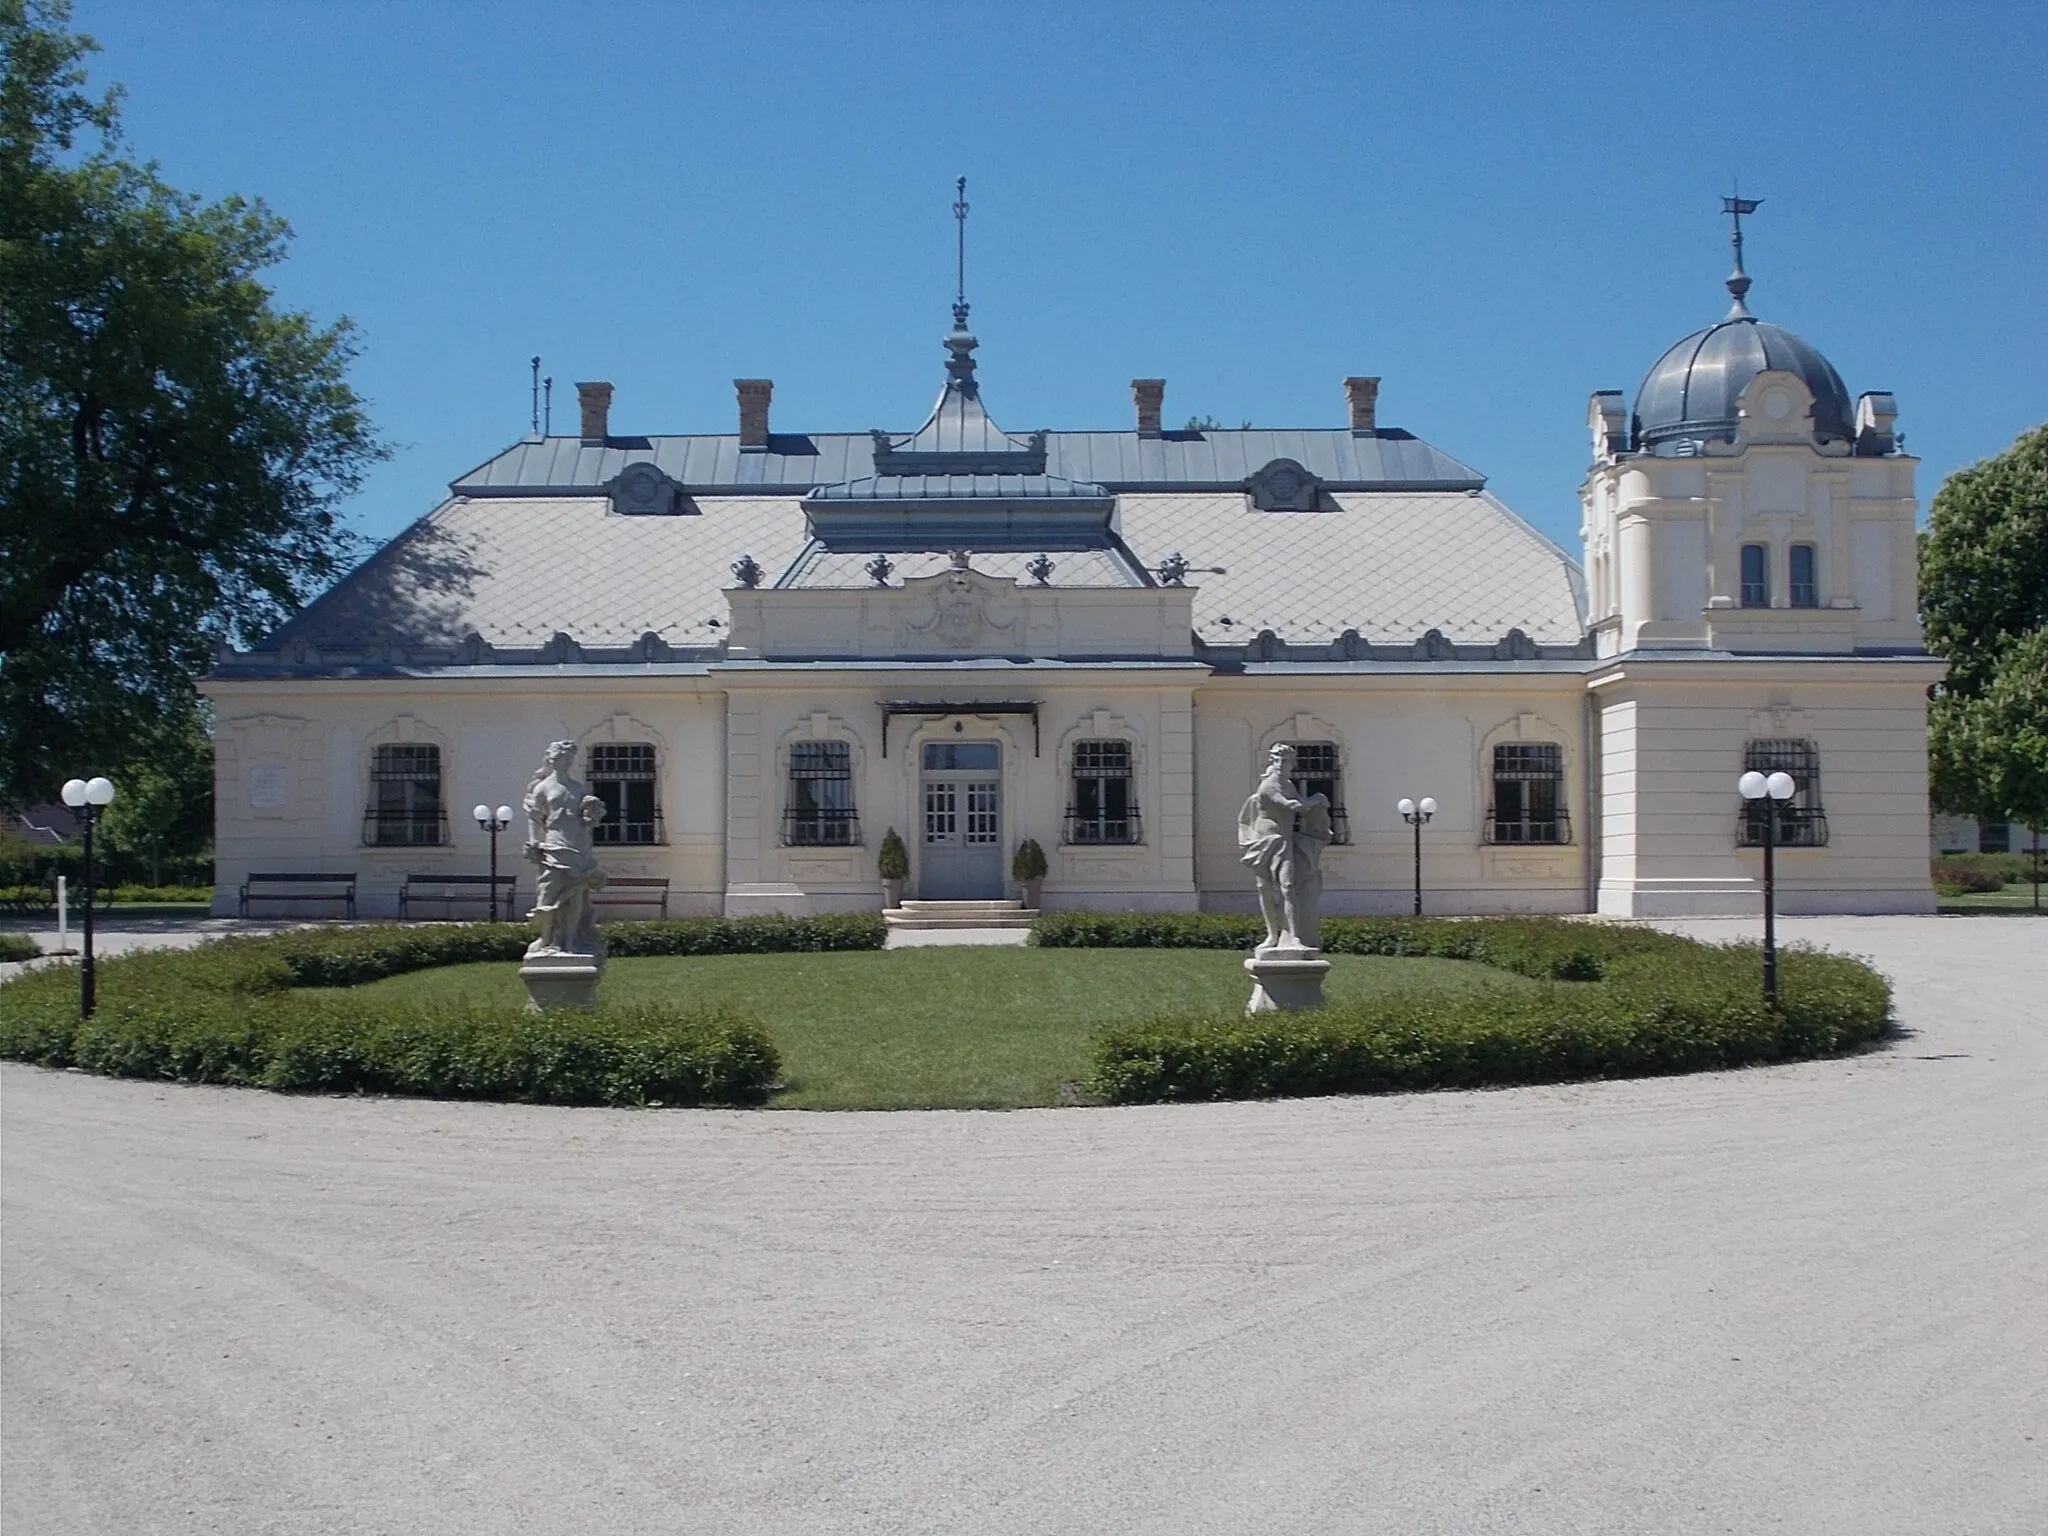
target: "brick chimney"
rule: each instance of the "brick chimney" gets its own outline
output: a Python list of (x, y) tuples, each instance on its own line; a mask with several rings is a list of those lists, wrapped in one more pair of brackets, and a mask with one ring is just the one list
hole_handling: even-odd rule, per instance
[(609, 436), (608, 417), (614, 387), (608, 382), (578, 382), (577, 387), (581, 417), (581, 438), (587, 444), (603, 444)]
[(1137, 433), (1141, 437), (1160, 437), (1162, 430), (1162, 418), (1165, 379), (1133, 379), (1131, 386), (1136, 412)]
[(769, 435), (769, 417), (773, 386), (770, 379), (735, 379), (734, 384), (737, 396), (739, 419), (739, 445), (742, 450), (766, 451)]
[(1354, 434), (1365, 435), (1376, 431), (1376, 405), (1380, 382), (1378, 377), (1354, 377), (1345, 379), (1345, 390), (1349, 409), (1350, 429)]

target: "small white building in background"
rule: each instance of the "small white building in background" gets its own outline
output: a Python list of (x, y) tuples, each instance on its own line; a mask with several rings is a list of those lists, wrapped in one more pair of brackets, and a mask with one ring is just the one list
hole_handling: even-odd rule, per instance
[(1924, 652), (1916, 617), (1915, 462), (1901, 451), (1889, 394), (1850, 395), (1818, 351), (1748, 314), (1739, 266), (1730, 315), (1668, 349), (1629, 406), (1619, 392), (1593, 395), (1582, 568), (1488, 493), (1482, 474), (1377, 418), (1378, 379), (1348, 378), (1344, 427), (1168, 430), (1162, 380), (1134, 380), (1135, 423), (1123, 431), (1006, 433), (990, 417), (960, 304), (937, 405), (915, 432), (819, 433), (771, 429), (769, 380), (737, 380), (737, 432), (649, 438), (613, 431), (610, 384), (580, 384), (581, 433), (525, 439), (453, 483), (451, 497), (253, 651), (224, 653), (204, 687), (217, 713), (218, 911), (249, 873), (353, 872), (365, 914), (391, 914), (408, 875), (482, 871), (487, 843), (466, 808), (517, 802), (550, 739), (582, 743), (578, 769), (612, 810), (598, 834), (611, 873), (667, 879), (672, 913), (819, 912), (878, 908), (877, 847), (892, 827), (910, 848), (910, 894), (936, 900), (1008, 896), (1010, 855), (1028, 837), (1048, 853), (1047, 908), (1251, 911), (1256, 900), (1235, 846), (1236, 812), (1273, 743), (1296, 745), (1303, 779), (1338, 806), (1339, 841), (1326, 855), (1326, 912), (1408, 911), (1414, 846), (1395, 801), (1432, 795), (1440, 808), (1422, 836), (1428, 911), (1676, 915), (1759, 911), (1761, 851), (1733, 784), (1746, 767), (1785, 768), (1799, 783), (1777, 868), (1784, 911), (1930, 912), (1924, 705), (1943, 666)]

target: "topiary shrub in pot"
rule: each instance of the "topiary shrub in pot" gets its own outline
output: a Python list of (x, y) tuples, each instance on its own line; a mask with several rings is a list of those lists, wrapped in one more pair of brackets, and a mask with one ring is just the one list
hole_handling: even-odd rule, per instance
[(1036, 840), (1027, 838), (1020, 844), (1012, 861), (1011, 873), (1022, 889), (1022, 907), (1033, 911), (1039, 908), (1042, 882), (1048, 870), (1048, 863), (1043, 849)]
[(907, 848), (897, 831), (892, 826), (885, 835), (878, 853), (878, 872), (882, 881), (885, 909), (900, 908), (904, 884), (910, 872)]

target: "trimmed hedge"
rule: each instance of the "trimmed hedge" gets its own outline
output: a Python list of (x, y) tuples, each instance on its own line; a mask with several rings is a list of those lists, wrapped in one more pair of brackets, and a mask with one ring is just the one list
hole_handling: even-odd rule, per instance
[[(1110, 1102), (1127, 1103), (1463, 1088), (1689, 1072), (1840, 1053), (1878, 1040), (1891, 1026), (1891, 994), (1886, 980), (1860, 961), (1801, 948), (1780, 952), (1780, 1008), (1767, 1011), (1760, 999), (1761, 952), (1753, 945), (1713, 946), (1652, 930), (1540, 919), (1331, 919), (1322, 925), (1325, 951), (1338, 954), (1431, 955), (1493, 965), (1552, 983), (1536, 991), (1396, 994), (1304, 1014), (1243, 1017), (1165, 1016), (1110, 1028), (1096, 1038), (1091, 1087)], [(1249, 948), (1265, 932), (1258, 920), (1214, 915), (1060, 915), (1041, 920), (1037, 941), (1052, 946)]]
[[(266, 1087), (286, 1091), (367, 1092), (564, 1104), (756, 1104), (765, 1100), (780, 1075), (778, 1052), (758, 1025), (726, 1010), (669, 1006), (604, 1007), (534, 1016), (515, 1006), (436, 1008), (366, 997), (345, 989), (383, 977), (469, 961), (518, 961), (532, 935), (523, 926), (481, 924), (309, 928), (214, 943), (191, 950), (123, 955), (100, 965), (99, 1010), (87, 1024), (77, 1018), (76, 975), (68, 966), (36, 972), (0, 988), (0, 1056), (114, 1075)], [(844, 917), (716, 919), (615, 924), (605, 930), (612, 956), (729, 954), (881, 948), (886, 929), (878, 915)]]
[(26, 935), (13, 933), (0, 933), (0, 962), (17, 962), (35, 958), (40, 954), (40, 947), (34, 939)]

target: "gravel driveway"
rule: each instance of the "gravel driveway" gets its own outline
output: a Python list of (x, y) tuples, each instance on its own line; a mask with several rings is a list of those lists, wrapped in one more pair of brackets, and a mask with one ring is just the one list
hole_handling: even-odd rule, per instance
[(1787, 933), (1871, 956), (1896, 978), (1909, 1037), (1872, 1056), (1730, 1074), (1484, 1093), (1162, 1108), (894, 1115), (581, 1110), (283, 1097), (4, 1067), (4, 1395), (0, 1520), (8, 1533), (571, 1533), (1586, 1532), (2042, 1533), (2048, 1519), (2048, 926), (2032, 919), (1793, 919)]

